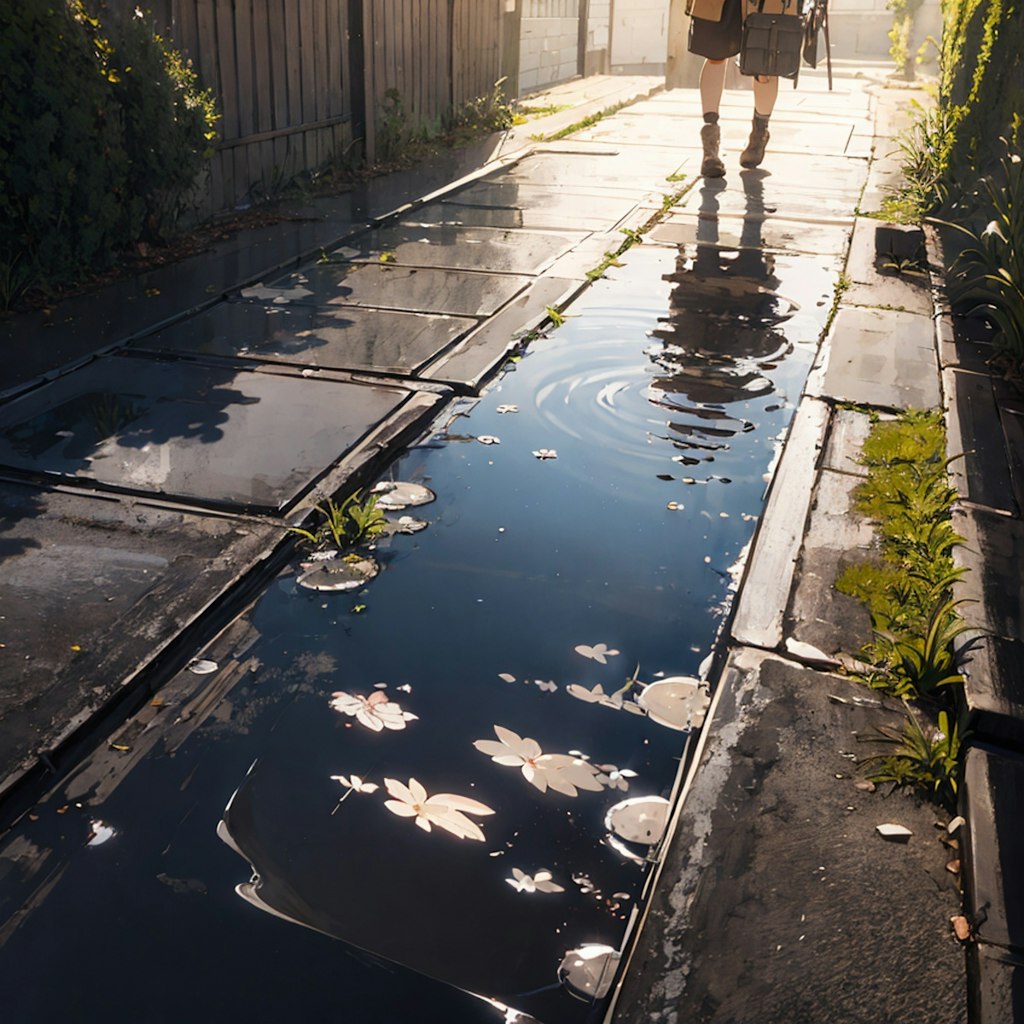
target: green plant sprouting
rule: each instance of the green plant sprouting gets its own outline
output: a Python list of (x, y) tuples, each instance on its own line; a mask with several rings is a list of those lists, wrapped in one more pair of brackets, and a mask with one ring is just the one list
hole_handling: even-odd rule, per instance
[(1024, 163), (1009, 141), (1003, 139), (1007, 151), (1000, 162), (999, 171), (982, 178), (978, 192), (981, 210), (988, 223), (980, 233), (959, 223), (939, 221), (944, 226), (966, 237), (970, 244), (956, 257), (950, 270), (949, 289), (953, 302), (969, 306), (968, 315), (982, 315), (995, 327), (995, 340), (1019, 369), (1024, 362)]
[(962, 758), (965, 733), (960, 724), (948, 710), (939, 711), (936, 727), (922, 725), (918, 715), (910, 705), (905, 705), (906, 720), (901, 731), (891, 727), (881, 727), (878, 731), (882, 740), (895, 746), (893, 752), (867, 758), (863, 763), (866, 778), (874, 782), (888, 782), (917, 789), (951, 811), (955, 810), (962, 771)]
[(295, 526), (287, 527), (288, 531), (296, 535), (309, 544), (320, 547), (332, 542), (337, 550), (343, 551), (363, 542), (371, 540), (383, 533), (387, 524), (386, 516), (378, 506), (376, 497), (370, 494), (365, 501), (360, 502), (361, 491), (357, 490), (339, 505), (329, 498), (324, 503), (313, 506), (322, 517), (322, 522), (313, 530)]
[(951, 508), (956, 496), (949, 482), (941, 411), (910, 411), (895, 420), (875, 423), (862, 448), (861, 462), (868, 470), (868, 478), (854, 492), (855, 509), (876, 524), (881, 540), (881, 559), (849, 566), (837, 582), (837, 588), (867, 604), (875, 635), (861, 655), (875, 669), (864, 678), (873, 687), (904, 697), (930, 696), (938, 687), (961, 681), (952, 650), (953, 642), (964, 630), (951, 590), (964, 571), (954, 564), (952, 552), (962, 540), (951, 523)]

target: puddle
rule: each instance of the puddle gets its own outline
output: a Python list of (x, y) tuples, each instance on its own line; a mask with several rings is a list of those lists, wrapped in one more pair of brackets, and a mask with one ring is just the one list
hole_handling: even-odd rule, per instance
[[(730, 599), (739, 561), (761, 510), (766, 477), (811, 361), (832, 281), (779, 256), (768, 275), (742, 276), (734, 260), (712, 269), (673, 248), (643, 246), (574, 304), (563, 327), (536, 342), (478, 402), (466, 402), (393, 466), (391, 479), (427, 484), (438, 499), (415, 510), (428, 528), (378, 541), (374, 555), (382, 570), (370, 585), (351, 593), (312, 592), (297, 585), (298, 564), (275, 581), (243, 621), (197, 656), (216, 667), (203, 677), (186, 670), (122, 733), (37, 808), (0, 847), (0, 964), (13, 1019), (75, 1019), (87, 1005), (147, 1006), (147, 1020), (220, 1019), (473, 1021), (516, 1020), (485, 998), (553, 1024), (595, 1020), (648, 877), (681, 761), (707, 706), (698, 678)], [(744, 321), (730, 330), (708, 310), (735, 295)]]

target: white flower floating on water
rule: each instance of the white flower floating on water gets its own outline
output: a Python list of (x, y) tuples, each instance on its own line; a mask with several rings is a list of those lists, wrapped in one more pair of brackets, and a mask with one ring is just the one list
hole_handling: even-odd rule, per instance
[(607, 658), (619, 655), (619, 650), (611, 649), (605, 643), (599, 643), (592, 646), (584, 644), (578, 645), (574, 648), (575, 652), (582, 656), (596, 661), (600, 664), (607, 664)]
[(517, 868), (512, 868), (513, 878), (505, 878), (506, 882), (519, 892), (534, 893), (532, 892), (553, 893), (565, 892), (565, 888), (552, 881), (552, 873), (546, 869), (540, 869), (532, 876)]
[(710, 704), (710, 695), (705, 685), (696, 679), (685, 677), (671, 677), (647, 685), (637, 699), (637, 703), (646, 711), (649, 718), (659, 724), (680, 731), (701, 727)]
[(535, 685), (541, 690), (547, 692), (554, 692), (558, 689), (558, 685), (554, 681), (534, 680)]
[(496, 445), (501, 443), (500, 438), (493, 435), (480, 435), (476, 438), (478, 442), (485, 445)]
[(394, 779), (384, 778), (384, 784), (392, 799), (386, 801), (385, 806), (393, 813), (401, 817), (414, 817), (416, 825), (429, 833), (434, 824), (458, 837), (484, 841), (484, 832), (465, 815), (487, 816), (495, 813), (493, 809), (480, 802), (453, 794), (443, 793), (429, 797), (423, 785), (411, 777), (407, 786)]
[(514, 404), (502, 404), (497, 406), (496, 412), (500, 414), (518, 413), (519, 409), (518, 405)]
[(532, 452), (534, 457), (540, 460), (556, 459), (558, 457), (556, 449), (541, 448)]
[(381, 690), (377, 690), (368, 697), (339, 691), (332, 694), (330, 707), (342, 714), (356, 718), (359, 723), (378, 733), (384, 729), (395, 730), (406, 729), (406, 722), (418, 720), (418, 716), (404, 710)]
[(520, 768), (525, 779), (542, 793), (549, 789), (576, 798), (578, 789), (596, 792), (602, 790), (602, 784), (598, 779), (599, 770), (584, 760), (567, 754), (544, 754), (536, 740), (521, 737), (514, 732), (496, 724), (493, 729), (499, 740), (476, 740), (473, 745), (479, 751), (489, 756), (495, 763), (505, 766)]
[(334, 781), (338, 782), (347, 789), (353, 792), (365, 794), (371, 794), (377, 791), (380, 787), (376, 784), (366, 782), (360, 777), (354, 774), (350, 776), (336, 775), (329, 777)]

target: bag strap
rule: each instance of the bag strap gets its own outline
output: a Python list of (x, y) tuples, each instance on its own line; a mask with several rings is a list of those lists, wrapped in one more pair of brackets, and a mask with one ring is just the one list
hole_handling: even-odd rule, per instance
[(828, 0), (822, 0), (823, 6), (823, 23), (822, 21), (826, 54), (827, 74), (829, 91), (833, 90), (833, 76), (830, 40)]

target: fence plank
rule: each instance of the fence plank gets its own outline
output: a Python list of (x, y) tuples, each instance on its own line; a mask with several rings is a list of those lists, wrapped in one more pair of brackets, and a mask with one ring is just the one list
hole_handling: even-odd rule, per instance
[[(281, 129), (288, 126), (287, 59), (285, 25), (285, 0), (267, 0), (270, 46), (270, 64), (273, 102), (272, 121), (274, 129)], [(274, 165), (279, 168), (279, 172), (286, 180), (293, 174), (288, 157), (289, 151), (289, 142), (287, 138), (281, 137), (274, 141), (273, 150)]]

